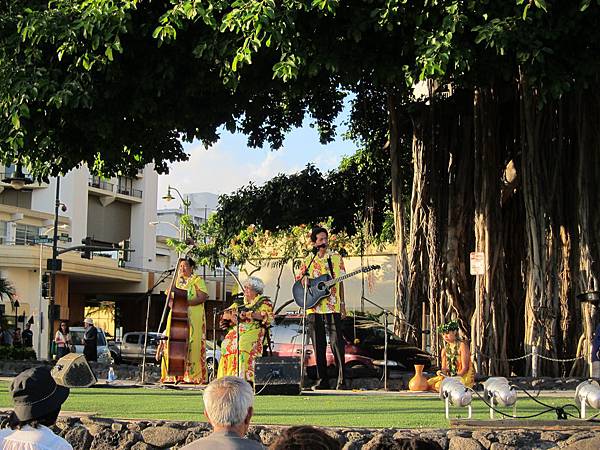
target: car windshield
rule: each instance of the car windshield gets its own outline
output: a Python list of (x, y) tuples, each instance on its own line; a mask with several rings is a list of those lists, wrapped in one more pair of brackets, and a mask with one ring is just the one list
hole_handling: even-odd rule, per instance
[[(83, 340), (84, 332), (83, 330), (70, 330), (71, 338), (73, 345), (82, 345), (84, 344)], [(97, 346), (107, 346), (106, 341), (103, 333), (102, 332), (98, 332), (97, 337)]]

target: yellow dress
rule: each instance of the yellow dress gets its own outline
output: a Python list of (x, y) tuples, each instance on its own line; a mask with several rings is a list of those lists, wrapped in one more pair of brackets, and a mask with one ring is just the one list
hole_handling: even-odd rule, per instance
[[(188, 352), (185, 367), (185, 371), (183, 376), (173, 376), (169, 375), (168, 364), (168, 345), (164, 345), (161, 367), (161, 382), (166, 383), (182, 382), (196, 384), (206, 383), (207, 377), (206, 354), (206, 339), (205, 341), (206, 330), (205, 311), (204, 304), (188, 306), (189, 339), (188, 344)], [(188, 301), (195, 298), (196, 294), (196, 286), (199, 291), (207, 293), (206, 285), (202, 278), (194, 274), (186, 280), (182, 282), (177, 279), (176, 288), (187, 290), (187, 295)], [(166, 335), (170, 337), (171, 316), (171, 312), (169, 312), (166, 330)]]
[[(256, 296), (252, 301), (248, 302), (244, 299), (243, 306), (249, 311), (262, 313), (263, 317), (262, 321), (251, 319), (245, 319), (240, 322), (239, 327), (240, 368), (239, 376), (254, 383), (255, 358), (262, 355), (263, 349), (263, 341), (266, 333), (266, 329), (271, 323), (273, 319), (273, 307), (268, 297), (262, 296)], [(229, 328), (221, 346), (221, 358), (219, 362), (217, 379), (226, 376), (238, 376), (237, 355), (237, 333), (238, 327), (234, 325)], [(235, 303), (230, 308), (236, 308), (243, 305)]]
[[(444, 348), (444, 350), (450, 374), (450, 376), (456, 376), (456, 374), (462, 371), (462, 359), (460, 353), (460, 348), (461, 342), (458, 341), (453, 343), (447, 343)], [(460, 378), (466, 387), (473, 387), (474, 383), (474, 379), (475, 371), (472, 363), (469, 359), (469, 370)], [(446, 376), (439, 375), (428, 379), (429, 389), (439, 392), (441, 383)]]

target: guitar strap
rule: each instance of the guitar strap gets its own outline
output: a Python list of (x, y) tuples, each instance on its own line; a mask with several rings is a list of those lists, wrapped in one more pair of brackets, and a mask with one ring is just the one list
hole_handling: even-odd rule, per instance
[(330, 273), (330, 274), (333, 280), (335, 278), (335, 274), (334, 272), (333, 265), (332, 261), (331, 256), (328, 256), (327, 261)]

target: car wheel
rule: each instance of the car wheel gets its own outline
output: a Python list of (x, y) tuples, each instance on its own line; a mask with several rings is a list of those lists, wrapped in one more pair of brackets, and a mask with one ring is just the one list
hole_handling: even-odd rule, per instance
[[(213, 360), (215, 359), (211, 358), (207, 358), (207, 364), (208, 382), (211, 382), (215, 377), (216, 379), (218, 368), (218, 363)], [(213, 369), (214, 371), (214, 377), (213, 374)]]

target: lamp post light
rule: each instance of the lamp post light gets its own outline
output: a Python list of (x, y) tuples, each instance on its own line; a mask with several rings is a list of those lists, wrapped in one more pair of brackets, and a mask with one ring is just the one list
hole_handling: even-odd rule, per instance
[[(184, 215), (188, 216), (189, 212), (189, 208), (191, 204), (189, 197), (185, 198), (184, 197), (179, 190), (169, 185), (166, 195), (161, 198), (169, 203), (176, 198), (172, 196), (171, 191), (174, 191), (178, 195), (181, 200), (184, 207)], [(182, 231), (180, 234), (181, 239), (185, 241), (187, 237), (185, 230), (182, 226)]]

